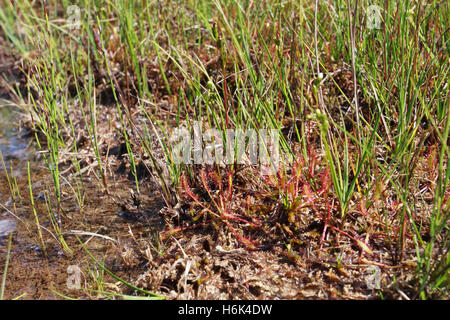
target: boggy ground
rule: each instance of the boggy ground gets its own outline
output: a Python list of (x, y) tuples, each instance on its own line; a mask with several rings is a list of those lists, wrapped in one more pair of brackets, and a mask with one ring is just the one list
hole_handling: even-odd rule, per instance
[[(46, 249), (44, 255), (29, 201), (28, 182), (24, 163), (16, 160), (13, 164), (16, 172), (17, 185), (22, 199), (12, 207), (9, 187), (3, 174), (1, 186), (2, 201), (19, 219), (17, 231), (14, 235), (6, 281), (5, 298), (40, 299), (79, 298), (110, 298), (117, 294), (135, 295), (139, 293), (106, 274), (84, 251), (77, 238), (84, 242), (84, 246), (115, 275), (138, 287), (170, 299), (361, 299), (404, 298), (414, 294), (414, 286), (410, 283), (416, 260), (415, 253), (412, 249), (404, 253), (402, 262), (398, 263), (398, 251), (382, 239), (371, 239), (369, 252), (352, 235), (328, 232), (323, 242), (321, 238), (324, 227), (323, 220), (316, 210), (326, 210), (326, 203), (308, 204), (308, 197), (320, 198), (319, 194), (311, 195), (305, 193), (301, 220), (292, 222), (272, 199), (271, 194), (252, 196), (252, 187), (245, 182), (256, 168), (245, 168), (234, 178), (239, 188), (235, 191), (238, 205), (248, 205), (249, 212), (264, 211), (263, 226), (254, 232), (250, 230), (247, 237), (241, 238), (223, 220), (212, 225), (206, 216), (193, 222), (190, 212), (197, 207), (189, 196), (190, 187), (181, 188), (177, 209), (167, 207), (157, 180), (147, 168), (152, 166), (147, 159), (139, 159), (138, 173), (141, 191), (138, 203), (132, 191), (135, 185), (124, 145), (111, 130), (111, 120), (116, 117), (112, 108), (105, 105), (97, 127), (104, 162), (108, 171), (107, 191), (95, 172), (95, 157), (83, 136), (81, 121), (74, 124), (79, 128), (79, 155), (84, 173), (85, 200), (81, 211), (75, 200), (73, 190), (67, 184), (63, 184), (61, 208), (63, 237), (73, 253), (68, 254), (47, 230), (52, 230), (45, 201), (53, 188), (52, 181), (39, 154), (32, 163), (32, 188), (41, 225)], [(72, 274), (69, 267), (75, 265), (81, 269), (82, 290), (68, 288), (68, 280)], [(354, 223), (362, 223), (357, 212), (349, 217), (348, 228), (341, 227), (364, 241), (363, 233), (359, 236), (354, 230)], [(0, 266), (5, 264), (7, 238), (2, 240)], [(204, 185), (197, 183), (197, 193), (208, 199)], [(320, 176), (322, 186), (329, 188), (329, 181)], [(289, 225), (301, 235), (293, 238)], [(63, 172), (71, 168), (69, 160), (67, 165), (61, 167)], [(4, 211), (2, 216), (11, 217), (10, 212)], [(199, 169), (199, 175), (205, 175), (205, 169)], [(379, 280), (382, 290), (375, 290)], [(67, 179), (73, 178), (68, 171)]]
[[(105, 266), (116, 275), (139, 287), (172, 299), (362, 299), (379, 297), (376, 290), (368, 289), (373, 263), (365, 259), (359, 259), (359, 254), (348, 241), (343, 241), (340, 252), (343, 256), (340, 264), (325, 251), (314, 247), (314, 243), (320, 236), (320, 224), (311, 219), (310, 236), (311, 244), (294, 255), (287, 252), (283, 244), (279, 243), (263, 250), (250, 251), (244, 248), (228, 248), (235, 241), (232, 237), (211, 227), (199, 227), (162, 240), (159, 231), (167, 229), (160, 209), (163, 205), (162, 199), (156, 195), (148, 198), (141, 205), (143, 212), (128, 210), (107, 196), (92, 192), (87, 197), (86, 205), (82, 213), (75, 207), (64, 206), (64, 230), (81, 230), (95, 235), (78, 235), (84, 242), (86, 248), (100, 260), (104, 259)], [(6, 281), (5, 298), (9, 299), (21, 296), (25, 299), (56, 299), (61, 298), (56, 292), (74, 298), (100, 298), (106, 296), (92, 291), (69, 289), (66, 285), (71, 273), (68, 267), (76, 264), (82, 271), (82, 285), (84, 289), (105, 291), (113, 293), (136, 294), (136, 292), (105, 274), (102, 280), (96, 278), (101, 271), (81, 247), (74, 234), (64, 236), (73, 254), (65, 254), (63, 250), (47, 232), (43, 234), (46, 245), (46, 258), (40, 248), (31, 209), (25, 206), (16, 211), (21, 220), (13, 239), (9, 266)], [(381, 279), (385, 284), (394, 273), (398, 279), (411, 268), (406, 265), (382, 268)], [(126, 177), (110, 186), (110, 192), (125, 199), (129, 192), (123, 188), (131, 184)], [(382, 290), (385, 297), (398, 297), (398, 292), (393, 288), (386, 288)], [(4, 265), (7, 239), (3, 239), (0, 264)], [(17, 185), (26, 189), (27, 184), (19, 180)], [(156, 194), (150, 187), (146, 192)], [(42, 227), (49, 227), (47, 223), (42, 222)], [(9, 190), (2, 190), (3, 195)]]
[[(102, 271), (84, 251), (77, 238), (83, 241), (85, 247), (115, 275), (138, 287), (171, 299), (379, 299), (381, 293), (384, 298), (397, 298), (414, 288), (407, 283), (415, 264), (414, 251), (407, 252), (401, 265), (395, 262), (395, 251), (387, 250), (383, 241), (372, 241), (373, 253), (369, 254), (348, 237), (337, 234), (326, 235), (325, 242), (333, 245), (322, 245), (320, 240), (324, 224), (312, 208), (305, 205), (301, 221), (295, 226), (302, 231), (301, 236), (292, 241), (284, 234), (290, 232), (288, 223), (281, 225), (273, 220), (283, 223), (282, 212), (272, 204), (263, 205), (269, 200), (247, 197), (246, 201), (253, 201), (251, 207), (272, 211), (272, 217), (265, 222), (271, 232), (248, 232), (248, 238), (256, 247), (245, 246), (221, 221), (214, 225), (203, 217), (194, 224), (189, 217), (189, 201), (181, 201), (177, 209), (168, 209), (154, 176), (142, 166), (139, 172), (141, 193), (138, 204), (133, 192), (134, 180), (130, 174), (126, 159), (122, 158), (121, 143), (113, 139), (113, 135), (104, 134), (104, 149), (109, 151), (105, 161), (109, 164), (108, 192), (99, 186), (99, 180), (95, 176), (83, 178), (86, 192), (84, 205), (81, 211), (68, 184), (63, 185), (62, 220), (64, 239), (74, 253), (68, 254), (50, 232), (52, 230), (45, 201), (52, 189), (52, 181), (38, 154), (32, 163), (32, 188), (46, 249), (44, 254), (37, 232), (36, 224), (29, 201), (28, 182), (24, 163), (17, 160), (12, 164), (16, 171), (17, 183), (22, 199), (13, 206), (6, 178), (2, 175), (1, 200), (11, 211), (2, 214), (9, 218), (12, 212), (19, 218), (17, 230), (13, 237), (9, 268), (7, 272), (5, 298), (41, 299), (78, 298), (103, 298), (118, 294), (134, 295), (138, 293)], [(81, 269), (82, 290), (69, 289), (67, 284), (72, 273), (69, 267), (75, 265)], [(0, 266), (5, 264), (7, 238), (2, 241)], [(383, 289), (378, 292), (373, 272), (379, 272), (377, 280)], [(243, 168), (242, 176), (255, 168)], [(243, 186), (237, 193), (246, 193)], [(393, 283), (394, 275), (399, 283)], [(85, 156), (87, 166), (90, 158)]]
[[(363, 14), (352, 14), (334, 2), (252, 1), (239, 4), (235, 1), (163, 1), (83, 2), (80, 29), (71, 30), (65, 4), (17, 1), (17, 8), (3, 0), (0, 39), (3, 81), (1, 87), (24, 111), (23, 126), (35, 148), (35, 158), (31, 162), (31, 184), (24, 161), (13, 161), (17, 186), (13, 188), (3, 172), (0, 185), (2, 218), (17, 218), (6, 279), (5, 297), (29, 299), (90, 298), (98, 299), (142, 295), (144, 290), (172, 299), (405, 299), (423, 297), (448, 297), (448, 147), (448, 63), (444, 7), (413, 5), (409, 2), (386, 1), (386, 14), (382, 31), (367, 30)], [(279, 128), (296, 161), (285, 162), (275, 176), (260, 176), (258, 168), (249, 165), (221, 166), (177, 166), (169, 164), (170, 144), (163, 134), (186, 120), (199, 120), (206, 127), (220, 124), (225, 129), (253, 125), (254, 130), (270, 123)], [(338, 197), (338, 181), (332, 181), (332, 166), (338, 167), (342, 189), (352, 187), (349, 198)], [(68, 288), (75, 267), (81, 270), (81, 290)], [(6, 263), (7, 242), (5, 237), (0, 248), (0, 271)], [(325, 146), (331, 144), (332, 154), (325, 154)], [(136, 163), (136, 184), (131, 164)], [(61, 185), (60, 201), (55, 189)], [(30, 183), (34, 204), (30, 200)]]

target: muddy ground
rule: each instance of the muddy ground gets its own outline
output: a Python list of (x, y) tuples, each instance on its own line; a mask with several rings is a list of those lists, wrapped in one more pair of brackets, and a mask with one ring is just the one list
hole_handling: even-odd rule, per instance
[[(136, 185), (130, 173), (130, 165), (114, 124), (117, 120), (116, 110), (110, 106), (102, 106), (98, 127), (99, 143), (107, 174), (107, 191), (97, 175), (95, 158), (79, 122), (74, 124), (80, 134), (77, 141), (68, 141), (67, 145), (78, 143), (85, 192), (84, 205), (80, 210), (72, 189), (75, 180), (69, 156), (61, 164), (61, 171), (71, 184), (63, 184), (60, 214), (63, 236), (72, 252), (67, 252), (54, 237), (46, 202), (57, 208), (53, 193), (54, 184), (37, 147), (26, 115), (21, 123), (28, 123), (19, 134), (32, 144), (30, 154), (32, 190), (41, 227), (45, 251), (38, 235), (36, 222), (31, 205), (25, 158), (12, 156), (11, 160), (20, 196), (13, 201), (10, 188), (4, 172), (0, 172), (0, 219), (16, 219), (17, 229), (13, 234), (9, 265), (6, 276), (5, 298), (38, 299), (96, 299), (115, 298), (114, 294), (141, 295), (101, 270), (80, 244), (117, 276), (135, 286), (170, 299), (403, 299), (415, 297), (413, 278), (416, 261), (415, 250), (404, 251), (402, 262), (398, 261), (399, 252), (395, 250), (396, 245), (381, 236), (370, 238), (370, 254), (349, 237), (329, 230), (322, 244), (323, 221), (310, 205), (299, 209), (301, 219), (295, 222), (299, 237), (291, 241), (292, 228), (274, 202), (266, 206), (266, 199), (252, 196), (251, 188), (242, 183), (235, 193), (246, 194), (249, 208), (259, 208), (265, 212), (269, 232), (249, 231), (249, 237), (261, 245), (250, 248), (242, 244), (224, 223), (210, 223), (202, 217), (195, 224), (190, 217), (190, 211), (197, 209), (186, 201), (174, 209), (167, 206), (154, 173), (147, 171), (148, 159), (138, 159), (138, 170), (141, 192), (138, 202), (131, 191)], [(71, 265), (81, 270), (81, 289), (68, 287), (74, 269)], [(8, 238), (3, 236), (0, 247), (0, 271), (5, 267)], [(357, 213), (351, 213), (348, 219), (351, 224), (358, 225), (360, 218)], [(161, 98), (160, 110), (167, 110), (171, 97)], [(72, 108), (72, 119), (81, 119), (79, 108)], [(412, 238), (404, 247), (413, 249)], [(170, 118), (170, 112), (162, 113), (161, 118)]]
[[(16, 178), (22, 197), (22, 206), (11, 207), (11, 199), (4, 174), (0, 185), (1, 202), (18, 217), (17, 230), (13, 236), (10, 262), (6, 279), (5, 298), (42, 299), (62, 299), (60, 294), (73, 298), (106, 298), (100, 291), (133, 295), (139, 294), (101, 271), (83, 249), (77, 239), (81, 239), (92, 254), (117, 276), (137, 286), (170, 299), (380, 299), (379, 290), (370, 288), (372, 271), (381, 270), (380, 278), (383, 298), (397, 298), (401, 295), (392, 283), (392, 276), (405, 279), (413, 268), (414, 254), (409, 254), (410, 262), (397, 266), (389, 266), (390, 257), (381, 250), (373, 254), (385, 258), (382, 268), (375, 269), (369, 257), (363, 257), (350, 241), (341, 238), (341, 245), (320, 250), (317, 246), (322, 228), (320, 221), (311, 215), (305, 239), (311, 242), (300, 246), (291, 254), (281, 240), (258, 250), (250, 250), (235, 245), (235, 240), (221, 228), (215, 228), (208, 224), (169, 235), (166, 231), (171, 222), (156, 183), (149, 176), (141, 181), (142, 194), (148, 195), (142, 198), (139, 208), (135, 207), (129, 191), (134, 185), (125, 172), (118, 176), (116, 181), (109, 181), (109, 195), (98, 192), (96, 179), (85, 179), (88, 192), (83, 210), (79, 210), (67, 189), (62, 203), (65, 239), (74, 254), (68, 254), (47, 231), (43, 231), (46, 247), (46, 254), (42, 251), (32, 210), (29, 205), (28, 184), (23, 164), (18, 160), (13, 164), (18, 171)], [(34, 159), (33, 186), (38, 215), (43, 228), (52, 229), (46, 216), (45, 190), (52, 190), (52, 182), (42, 164), (42, 159)], [(81, 269), (82, 290), (69, 289), (67, 283), (72, 273), (68, 267), (75, 265)], [(4, 266), (7, 249), (7, 238), (3, 237), (0, 249), (0, 268)], [(331, 252), (341, 252), (340, 261), (329, 258)], [(1, 218), (11, 218), (11, 212), (2, 209)], [(401, 292), (405, 291), (404, 281)]]

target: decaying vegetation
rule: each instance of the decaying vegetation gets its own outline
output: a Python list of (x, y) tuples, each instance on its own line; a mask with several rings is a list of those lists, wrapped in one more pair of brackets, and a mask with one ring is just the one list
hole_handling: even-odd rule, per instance
[[(9, 259), (5, 296), (13, 298), (24, 293), (33, 298), (76, 297), (105, 298), (145, 296), (152, 298), (227, 299), (415, 299), (448, 298), (449, 270), (449, 129), (449, 3), (445, 1), (266, 1), (222, 0), (156, 1), (65, 0), (59, 1), (0, 1), (3, 89), (24, 112), (23, 123), (36, 143), (37, 160), (24, 167), (22, 177), (5, 170), (2, 180), (10, 201), (1, 209), (22, 219), (9, 251), (2, 247), (2, 262)], [(232, 165), (176, 164), (170, 134), (177, 127), (191, 128), (194, 121), (200, 121), (205, 129), (278, 129), (283, 160), (277, 172), (263, 176), (258, 166), (236, 163)], [(66, 288), (67, 265), (78, 265), (83, 272), (82, 291)], [(379, 26), (366, 12), (373, 3), (380, 7)], [(24, 276), (24, 270), (44, 270), (46, 275)]]

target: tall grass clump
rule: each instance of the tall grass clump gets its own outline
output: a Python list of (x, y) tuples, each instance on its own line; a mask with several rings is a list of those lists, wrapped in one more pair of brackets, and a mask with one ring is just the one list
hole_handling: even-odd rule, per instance
[[(83, 0), (76, 3), (80, 14), (76, 26), (67, 22), (71, 3), (63, 0), (59, 5), (23, 1), (1, 2), (0, 21), (3, 36), (20, 59), (26, 85), (15, 89), (22, 105), (27, 106), (38, 147), (52, 178), (56, 208), (52, 226), (60, 235), (63, 227), (63, 190), (66, 184), (82, 208), (87, 192), (84, 177), (93, 172), (104, 194), (114, 197), (111, 187), (117, 176), (108, 164), (108, 143), (124, 143), (125, 164), (133, 189), (141, 196), (146, 185), (138, 171), (144, 167), (159, 181), (160, 192), (172, 214), (169, 234), (208, 224), (218, 229), (222, 226), (237, 239), (237, 245), (259, 250), (267, 239), (286, 242), (293, 256), (292, 243), (301, 243), (309, 220), (320, 221), (321, 234), (318, 251), (330, 254), (336, 248), (343, 248), (342, 241), (356, 243), (360, 261), (376, 258), (374, 247), (383, 249), (392, 265), (405, 267), (414, 264), (415, 278), (404, 286), (411, 289), (411, 297), (426, 299), (448, 295), (449, 152), (448, 143), (450, 126), (449, 89), (448, 3), (435, 1), (278, 1), (210, 0), (168, 1)], [(272, 130), (277, 132), (282, 162), (278, 168), (265, 176), (246, 159), (239, 161), (239, 138), (226, 136), (226, 130)], [(184, 128), (191, 134), (217, 128), (219, 135), (210, 139), (218, 145), (214, 152), (234, 150), (232, 164), (202, 163), (187, 164), (177, 161), (177, 142), (172, 139), (175, 128)], [(179, 223), (182, 214), (192, 224), (187, 227)], [(115, 141), (108, 141), (105, 132), (112, 133)], [(379, 13), (373, 22), (373, 4)], [(249, 198), (261, 204), (251, 207)], [(416, 253), (415, 261), (411, 263), (411, 251)], [(52, 204), (47, 202), (48, 212), (53, 212)], [(248, 151), (249, 143), (245, 139), (244, 150)], [(263, 150), (270, 155), (269, 145)]]

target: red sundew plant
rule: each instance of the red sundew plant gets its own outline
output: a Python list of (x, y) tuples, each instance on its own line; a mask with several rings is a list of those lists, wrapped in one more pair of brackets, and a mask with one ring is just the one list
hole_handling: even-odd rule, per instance
[[(297, 159), (289, 169), (281, 168), (275, 175), (264, 177), (263, 180), (269, 188), (277, 189), (285, 211), (287, 212), (289, 222), (295, 225), (296, 219), (295, 215), (299, 214), (298, 209), (305, 207), (310, 207), (314, 213), (318, 215), (322, 221), (323, 225), (320, 241), (320, 248), (322, 249), (328, 231), (333, 231), (349, 238), (356, 243), (361, 250), (361, 258), (364, 253), (373, 254), (372, 250), (368, 244), (368, 236), (363, 241), (356, 235), (352, 235), (348, 232), (342, 230), (335, 225), (332, 220), (332, 213), (335, 208), (336, 199), (329, 197), (332, 185), (329, 169), (326, 167), (322, 169), (317, 169), (316, 166), (319, 160), (315, 155), (313, 151), (309, 150), (310, 159), (309, 163), (309, 167), (304, 166), (306, 161), (302, 158)], [(367, 218), (368, 214), (366, 207), (364, 198), (361, 202), (361, 215)]]
[[(230, 170), (226, 175), (226, 183), (223, 182), (223, 179), (219, 172), (202, 168), (199, 173), (201, 183), (197, 195), (192, 189), (189, 184), (188, 179), (184, 174), (181, 178), (181, 183), (182, 191), (186, 197), (194, 202), (193, 205), (201, 208), (200, 212), (192, 217), (195, 222), (202, 216), (209, 215), (212, 219), (195, 226), (205, 225), (207, 222), (220, 221), (224, 223), (238, 241), (240, 243), (250, 250), (256, 250), (261, 244), (240, 233), (238, 229), (230, 223), (234, 222), (241, 226), (249, 226), (255, 229), (263, 229), (259, 220), (255, 218), (251, 218), (252, 222), (239, 215), (232, 208), (234, 199), (233, 196), (234, 192), (233, 183), (233, 174)], [(199, 194), (206, 193), (208, 200), (202, 200)], [(176, 231), (181, 231), (187, 228), (180, 228)], [(213, 191), (213, 187), (218, 189)], [(209, 201), (212, 205), (208, 205)], [(234, 201), (237, 203), (240, 201)]]

